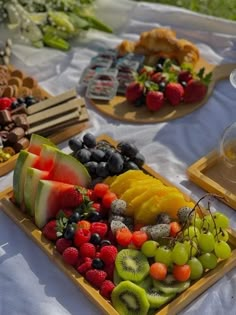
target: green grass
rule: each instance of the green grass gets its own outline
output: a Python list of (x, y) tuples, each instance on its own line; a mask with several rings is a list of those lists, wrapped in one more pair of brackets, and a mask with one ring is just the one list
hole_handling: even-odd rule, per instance
[[(168, 5), (172, 5), (188, 9), (197, 12), (205, 14), (231, 20), (235, 20), (236, 22), (236, 0), (175, 0), (141, 0), (148, 2), (159, 3)], [(140, 0), (135, 0), (138, 1), (142, 1)]]

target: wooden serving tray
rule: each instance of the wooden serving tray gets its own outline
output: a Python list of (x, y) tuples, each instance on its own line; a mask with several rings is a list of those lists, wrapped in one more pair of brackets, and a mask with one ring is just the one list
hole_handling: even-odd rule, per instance
[(187, 169), (187, 173), (190, 179), (191, 180), (202, 188), (209, 192), (214, 193), (220, 196), (220, 200), (236, 210), (236, 185), (225, 179), (221, 176), (220, 171), (221, 166), (222, 168), (222, 163), (217, 152), (218, 151), (212, 151), (207, 155), (198, 160)]
[[(80, 104), (81, 108), (81, 113), (79, 119), (74, 122), (75, 123), (69, 122), (66, 124), (62, 125), (60, 131), (56, 130), (55, 128), (51, 128), (51, 130), (45, 134), (42, 132), (39, 134), (46, 137), (56, 144), (60, 143), (78, 134), (89, 126), (89, 117), (85, 102), (81, 100)], [(15, 155), (5, 162), (0, 163), (0, 176), (6, 175), (9, 172), (13, 170), (18, 156), (18, 154), (15, 154)], [(42, 97), (50, 98), (52, 95), (45, 90), (41, 86), (37, 85), (38, 89), (42, 92)], [(11, 71), (16, 70), (18, 70), (11, 65), (10, 67)], [(25, 73), (24, 76), (26, 76)]]
[[(111, 304), (100, 295), (98, 291), (91, 287), (83, 277), (79, 275), (77, 271), (71, 266), (64, 263), (60, 254), (55, 249), (53, 244), (44, 237), (39, 229), (35, 225), (29, 216), (18, 209), (9, 199), (12, 195), (12, 189), (11, 187), (0, 193), (0, 200), (1, 209), (26, 233), (48, 256), (78, 287), (88, 298), (102, 310), (104, 314), (111, 315), (119, 315), (117, 311), (113, 308)], [(202, 278), (191, 285), (191, 287), (179, 295), (171, 302), (158, 311), (155, 315), (174, 315), (180, 311), (211, 286), (236, 266), (236, 232), (230, 229), (229, 232), (229, 241), (232, 248), (232, 254), (229, 259), (219, 262), (216, 268), (206, 273)], [(146, 165), (144, 165), (143, 170), (153, 176), (161, 180), (166, 186), (173, 186), (171, 183)], [(97, 140), (105, 140), (110, 142), (111, 144), (116, 145), (115, 141), (106, 135), (102, 135)], [(183, 194), (187, 200), (190, 200), (189, 196)]]
[(159, 111), (155, 112), (150, 112), (146, 106), (136, 107), (134, 105), (127, 102), (125, 96), (117, 96), (108, 102), (106, 101), (90, 100), (92, 105), (99, 111), (104, 114), (115, 119), (125, 122), (140, 123), (146, 123), (144, 124), (163, 122), (179, 118), (191, 113), (198, 109), (206, 103), (208, 99), (211, 95), (213, 91), (214, 87), (218, 81), (224, 79), (229, 78), (230, 73), (236, 68), (236, 64), (226, 64), (216, 65), (210, 64), (201, 57), (195, 67), (196, 72), (203, 67), (205, 67), (206, 73), (213, 71), (212, 81), (209, 86), (207, 95), (202, 101), (198, 103), (188, 104), (181, 104), (177, 106), (172, 106), (169, 104), (165, 104)]

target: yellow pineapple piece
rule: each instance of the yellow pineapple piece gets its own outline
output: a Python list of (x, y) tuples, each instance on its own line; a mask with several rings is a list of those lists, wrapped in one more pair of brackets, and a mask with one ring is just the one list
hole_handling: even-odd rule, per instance
[(168, 192), (173, 191), (174, 188), (165, 186), (160, 182), (161, 183), (154, 184), (156, 185), (148, 186), (147, 188), (144, 192), (134, 198), (127, 206), (126, 212), (128, 216), (130, 216), (134, 215), (134, 213), (138, 212), (143, 203), (155, 195), (159, 196), (160, 197), (167, 194)]
[(110, 189), (113, 192), (119, 196), (128, 188), (131, 182), (132, 181), (134, 180), (135, 181), (139, 179), (143, 179), (150, 178), (151, 176), (144, 173), (143, 171), (139, 170), (130, 170), (118, 176), (117, 177), (115, 181), (111, 184)]
[(159, 203), (160, 203), (160, 197), (157, 195), (155, 195), (148, 199), (144, 202), (141, 205), (138, 209), (139, 210), (134, 213), (134, 220), (136, 224), (138, 223), (146, 225), (153, 225), (156, 221), (157, 216), (161, 211)]
[(176, 218), (177, 216), (178, 209), (184, 206), (189, 206), (189, 204), (193, 204), (194, 203), (187, 202), (184, 198), (183, 194), (179, 191), (177, 191), (169, 194), (162, 198), (159, 205), (162, 212), (165, 212), (169, 214), (172, 218)]
[(116, 180), (117, 176), (115, 175), (113, 176), (109, 176), (102, 182), (104, 183), (110, 186), (111, 186), (112, 183)]

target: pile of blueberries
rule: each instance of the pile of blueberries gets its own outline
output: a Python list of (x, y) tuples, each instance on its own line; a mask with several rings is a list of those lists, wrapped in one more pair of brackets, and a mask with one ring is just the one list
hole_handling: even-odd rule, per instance
[(137, 170), (141, 168), (145, 162), (144, 156), (140, 153), (135, 145), (131, 143), (125, 141), (121, 142), (115, 147), (105, 140), (97, 141), (94, 135), (90, 133), (86, 133), (82, 139), (70, 139), (68, 144), (70, 148), (73, 152), (73, 156), (81, 162), (87, 169), (89, 173), (93, 180), (93, 184), (98, 182), (109, 176), (118, 175), (123, 173), (129, 170)]
[(35, 97), (28, 95), (30, 96), (22, 97), (18, 98), (12, 102), (11, 107), (12, 111), (13, 110), (23, 105), (26, 105), (24, 106), (28, 107), (34, 104), (39, 102), (40, 101), (35, 98)]

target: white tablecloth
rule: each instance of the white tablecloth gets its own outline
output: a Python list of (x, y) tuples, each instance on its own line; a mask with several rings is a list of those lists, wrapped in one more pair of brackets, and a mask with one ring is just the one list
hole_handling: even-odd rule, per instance
[[(178, 37), (184, 37), (191, 40), (197, 44), (203, 57), (212, 63), (236, 62), (236, 23), (200, 15), (184, 10), (173, 7), (143, 3), (130, 2), (126, 0), (98, 0), (98, 15), (114, 27), (115, 35), (109, 35), (94, 31), (90, 31), (87, 36), (74, 41), (72, 50), (68, 54), (45, 48), (38, 50), (15, 42), (12, 62), (37, 78), (42, 86), (52, 93), (57, 94), (75, 86), (83, 70), (100, 47), (114, 47), (124, 38), (137, 40), (139, 32), (160, 26), (175, 28)], [(213, 94), (204, 106), (191, 114), (179, 119), (165, 123), (146, 125), (122, 123), (101, 115), (88, 104), (91, 123), (90, 131), (96, 135), (106, 133), (118, 140), (132, 140), (145, 156), (148, 164), (183, 190), (197, 200), (205, 192), (187, 179), (186, 168), (195, 161), (216, 147), (223, 131), (226, 127), (236, 120), (236, 91), (230, 84), (228, 79), (217, 83)], [(0, 315), (78, 315), (96, 315), (102, 313), (80, 291), (45, 255), (4, 213), (0, 211)], [(181, 312), (181, 314), (236, 315), (236, 273), (234, 269), (220, 280)], [(215, 201), (214, 208), (226, 213), (230, 217), (232, 227), (236, 228), (236, 213), (230, 208), (219, 202)], [(12, 173), (0, 178), (0, 187), (1, 191), (12, 184)], [(0, 40), (4, 40), (9, 35), (6, 30), (0, 29)], [(59, 145), (65, 151), (70, 152), (66, 142)]]

